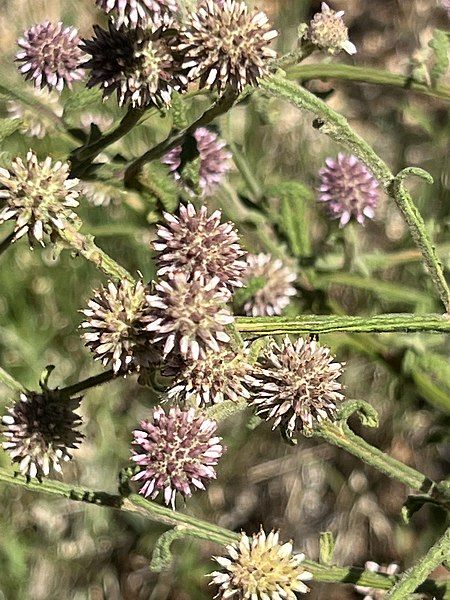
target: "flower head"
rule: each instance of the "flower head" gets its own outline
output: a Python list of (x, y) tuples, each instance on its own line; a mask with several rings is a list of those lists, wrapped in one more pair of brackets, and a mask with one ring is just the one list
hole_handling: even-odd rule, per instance
[[(230, 164), (231, 154), (225, 149), (226, 143), (222, 140), (213, 132), (204, 127), (200, 127), (195, 131), (194, 136), (197, 146), (200, 161), (199, 176), (199, 185), (202, 191), (203, 196), (210, 196), (221, 182), (225, 175), (230, 170)], [(182, 146), (177, 146), (171, 150), (162, 158), (162, 163), (168, 165), (176, 180), (180, 180), (182, 176), (179, 172), (182, 160)]]
[(164, 375), (175, 375), (175, 379), (167, 393), (168, 398), (177, 402), (190, 405), (194, 402), (197, 406), (202, 407), (230, 400), (235, 402), (241, 399), (250, 399), (250, 394), (245, 380), (250, 371), (251, 367), (247, 360), (247, 351), (245, 350), (237, 354), (228, 348), (224, 348), (219, 352), (208, 351), (203, 357), (193, 361), (187, 361), (183, 364), (176, 364), (173, 369), (170, 365), (164, 371)]
[(279, 259), (275, 259), (269, 254), (261, 253), (257, 255), (248, 254), (247, 259), (247, 268), (245, 272), (245, 277), (247, 284), (252, 280), (261, 286), (255, 288), (255, 291), (245, 304), (244, 309), (245, 314), (251, 316), (267, 316), (280, 315), (284, 309), (288, 306), (291, 297), (296, 295), (296, 291), (292, 284), (296, 281), (297, 276), (294, 270)]
[(184, 410), (173, 406), (167, 415), (160, 406), (154, 410), (152, 419), (141, 421), (140, 428), (133, 432), (134, 437), (133, 444), (136, 448), (132, 453), (132, 458), (139, 470), (132, 478), (140, 484), (139, 493), (146, 497), (156, 498), (162, 491), (165, 503), (175, 508), (176, 493), (186, 497), (192, 496), (192, 489), (205, 489), (205, 484), (216, 478), (215, 467), (224, 450), (220, 438), (215, 436), (217, 423), (198, 414), (194, 409)]
[(184, 87), (184, 78), (178, 75), (174, 58), (170, 48), (170, 41), (173, 37), (173, 29), (160, 27), (156, 30), (118, 28), (110, 21), (109, 29), (105, 30), (98, 26), (94, 26), (95, 37), (90, 40), (83, 40), (83, 50), (92, 57), (83, 65), (91, 71), (88, 87), (101, 86), (105, 98), (115, 92), (120, 106), (129, 104), (133, 107), (143, 107), (153, 104), (158, 106), (170, 104), (172, 90), (182, 91)]
[(93, 353), (96, 359), (101, 361), (105, 366), (111, 364), (115, 373), (124, 373), (136, 371), (156, 364), (159, 359), (158, 352), (149, 340), (149, 335), (144, 329), (145, 324), (143, 320), (147, 310), (146, 295), (147, 290), (141, 281), (134, 284), (122, 279), (117, 285), (112, 282), (94, 293), (94, 297), (88, 302), (88, 308), (82, 311), (87, 318), (80, 326), (85, 330), (82, 336), (87, 346)]
[(25, 476), (41, 478), (48, 475), (51, 469), (61, 472), (61, 463), (68, 461), (72, 458), (70, 451), (77, 448), (84, 437), (76, 428), (81, 424), (81, 420), (74, 412), (79, 406), (81, 398), (60, 398), (57, 391), (39, 393), (31, 392), (21, 393), (18, 401), (8, 410), (8, 414), (2, 417), (4, 443), (3, 441), (2, 446), (9, 454), (13, 462), (18, 464), (19, 471)]
[(322, 1), (321, 12), (315, 14), (311, 22), (307, 31), (306, 36), (313, 44), (333, 55), (338, 54), (342, 49), (351, 55), (355, 54), (357, 50), (354, 44), (348, 39), (348, 30), (343, 20), (344, 11), (334, 11), (324, 2)]
[(73, 27), (66, 27), (60, 22), (55, 24), (46, 21), (28, 29), (18, 41), (20, 49), (16, 56), (17, 62), (21, 63), (19, 69), (26, 80), (33, 80), (36, 87), (41, 88), (46, 87), (50, 90), (55, 89), (60, 93), (66, 84), (70, 89), (73, 82), (83, 78), (84, 72), (80, 66), (83, 59), (83, 53), (79, 46), (80, 41), (77, 30)]
[[(13, 119), (21, 119), (21, 131), (28, 137), (44, 138), (48, 131), (51, 131), (53, 128), (48, 117), (31, 107), (18, 100), (9, 100), (6, 106), (9, 117)], [(63, 108), (59, 101), (59, 96), (53, 93), (48, 93), (47, 90), (42, 90), (33, 87), (34, 95), (40, 103), (45, 105), (47, 110), (52, 113), (57, 117), (61, 117), (63, 113)]]
[(379, 197), (378, 184), (372, 173), (355, 156), (339, 153), (337, 159), (327, 158), (325, 162), (326, 166), (319, 171), (320, 181), (319, 193), (320, 191), (319, 201), (326, 203), (330, 216), (340, 219), (340, 227), (345, 226), (353, 216), (359, 224), (364, 224), (366, 218), (373, 218)]
[(231, 291), (235, 287), (242, 287), (242, 275), (245, 268), (245, 261), (240, 259), (245, 255), (239, 244), (239, 238), (232, 222), (221, 223), (221, 211), (217, 210), (208, 216), (207, 206), (202, 206), (197, 213), (193, 205), (189, 203), (185, 206), (181, 204), (178, 217), (164, 212), (166, 224), (158, 227), (158, 238), (153, 247), (158, 253), (158, 275), (162, 277), (171, 277), (178, 272), (183, 272), (189, 280), (202, 277), (207, 281), (214, 278), (218, 279), (219, 286)]
[[(395, 563), (392, 563), (387, 566), (381, 566), (377, 563), (373, 561), (367, 561), (365, 564), (365, 568), (370, 571), (379, 573), (383, 573), (389, 575), (394, 575), (398, 573), (400, 569), (399, 565)], [(363, 600), (381, 600), (387, 595), (387, 591), (383, 590), (379, 590), (362, 586), (356, 585), (355, 589), (359, 594), (364, 595)]]
[(304, 568), (301, 563), (305, 560), (305, 554), (294, 554), (292, 542), (279, 543), (279, 532), (272, 531), (267, 536), (262, 528), (259, 532), (251, 537), (242, 532), (240, 541), (227, 546), (228, 557), (216, 557), (215, 559), (224, 570), (211, 573), (212, 583), (220, 587), (218, 597), (224, 599), (235, 597), (241, 600), (297, 600), (296, 592), (307, 593), (309, 589), (304, 582), (312, 579), (313, 575)]
[(14, 240), (18, 239), (27, 233), (31, 247), (37, 242), (43, 245), (46, 234), (53, 241), (59, 231), (69, 224), (75, 225), (78, 221), (77, 215), (71, 210), (78, 205), (78, 192), (75, 188), (79, 183), (77, 179), (69, 179), (69, 164), (58, 161), (53, 163), (49, 156), (43, 162), (39, 162), (36, 155), (30, 150), (27, 154), (25, 163), (20, 157), (13, 160), (10, 171), (0, 168), (0, 202), (0, 224), (9, 220), (16, 220)]
[(219, 3), (212, 0), (203, 0), (196, 12), (188, 16), (185, 28), (181, 31), (178, 49), (183, 57), (183, 66), (187, 71), (188, 80), (200, 79), (200, 87), (217, 88), (221, 93), (228, 85), (240, 93), (246, 84), (257, 85), (258, 79), (267, 74), (269, 61), (277, 56), (267, 45), (277, 36), (277, 32), (270, 29), (267, 17), (263, 12), (249, 11), (245, 2), (237, 0), (225, 0)]
[(112, 15), (117, 26), (125, 25), (132, 28), (157, 26), (161, 25), (165, 16), (168, 15), (173, 16), (178, 10), (178, 6), (176, 0), (96, 0), (96, 4), (106, 13)]
[(156, 294), (147, 296), (149, 314), (144, 319), (148, 324), (145, 329), (153, 333), (155, 342), (163, 344), (163, 355), (180, 354), (184, 358), (196, 360), (200, 357), (204, 357), (209, 350), (220, 351), (220, 343), (226, 343), (230, 341), (230, 337), (225, 330), (227, 325), (233, 322), (234, 318), (225, 305), (230, 296), (226, 291), (218, 287), (219, 278), (214, 278), (206, 282), (201, 278), (190, 281), (185, 273), (177, 272), (170, 281), (163, 280), (155, 286)]
[(278, 426), (290, 436), (297, 431), (312, 429), (317, 422), (332, 417), (339, 403), (343, 400), (342, 385), (338, 380), (342, 373), (342, 365), (334, 361), (329, 348), (318, 344), (315, 340), (299, 338), (294, 345), (287, 335), (280, 347), (274, 342), (269, 346), (252, 372), (250, 379), (250, 389), (254, 397), (252, 403), (256, 408), (257, 414), (266, 419), (273, 421), (273, 428)]

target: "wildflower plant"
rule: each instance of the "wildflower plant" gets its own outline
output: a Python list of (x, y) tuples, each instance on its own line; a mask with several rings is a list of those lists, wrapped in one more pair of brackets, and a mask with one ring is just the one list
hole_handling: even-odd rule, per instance
[[(18, 38), (19, 49), (0, 87), (0, 313), (8, 318), (0, 327), (0, 392), (2, 396), (0, 483), (114, 510), (126, 537), (103, 545), (116, 557), (139, 548), (154, 573), (170, 567), (172, 541), (188, 538), (194, 545), (203, 540), (216, 569), (193, 590), (176, 588), (191, 576), (164, 579), (166, 597), (213, 597), (241, 600), (293, 600), (303, 594), (320, 595), (322, 583), (336, 600), (344, 583), (367, 599), (446, 598), (450, 584), (438, 574), (448, 568), (450, 530), (443, 529), (450, 502), (442, 445), (449, 386), (444, 351), (450, 327), (450, 293), (440, 255), (449, 251), (444, 237), (447, 215), (437, 199), (445, 195), (446, 174), (433, 166), (440, 187), (417, 206), (405, 183), (410, 175), (432, 184), (432, 175), (416, 166), (395, 173), (372, 147), (384, 148), (375, 131), (382, 102), (376, 92), (364, 96), (364, 111), (353, 96), (305, 82), (330, 78), (397, 87), (397, 92), (417, 94), (400, 106), (417, 131), (423, 126), (443, 155), (443, 111), (438, 103), (450, 99), (445, 77), (449, 37), (440, 28), (433, 31), (425, 78), (340, 63), (342, 50), (358, 61), (372, 45), (353, 37), (352, 16), (325, 3), (306, 23), (295, 23), (299, 35), (289, 51), (293, 31), (277, 31), (270, 15), (243, 0), (83, 0), (100, 20), (90, 26), (47, 20), (31, 25)], [(131, 597), (151, 576), (146, 568), (123, 584)], [(17, 508), (9, 502), (0, 522), (8, 535), (24, 518), (7, 520)], [(373, 476), (373, 488), (389, 486), (389, 516), (367, 481)], [(394, 534), (400, 512), (411, 531), (398, 545)], [(93, 554), (110, 523), (93, 524)], [(423, 110), (410, 107), (426, 98), (436, 122), (426, 121)], [(0, 596), (16, 594), (18, 583), (0, 583)], [(283, 484), (258, 487), (271, 471)], [(424, 151), (420, 144), (401, 154), (401, 162)], [(189, 566), (198, 555), (177, 544), (174, 552), (190, 552)], [(311, 462), (322, 475), (304, 478)], [(167, 527), (150, 531), (143, 518)], [(408, 539), (419, 541), (415, 553), (406, 549)], [(426, 504), (420, 516), (420, 536), (413, 517)], [(366, 440), (366, 427), (372, 427), (373, 445)], [(357, 527), (362, 514), (371, 526)], [(101, 585), (109, 591), (109, 570)], [(48, 385), (51, 370), (58, 385)]]

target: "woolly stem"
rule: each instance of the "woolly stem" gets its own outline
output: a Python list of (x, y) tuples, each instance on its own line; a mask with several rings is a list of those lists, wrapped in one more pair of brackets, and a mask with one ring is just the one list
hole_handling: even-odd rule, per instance
[[(240, 537), (237, 533), (188, 515), (181, 513), (147, 500), (136, 494), (125, 497), (79, 486), (73, 486), (53, 480), (47, 479), (40, 483), (36, 480), (28, 480), (21, 475), (13, 474), (0, 467), (0, 481), (10, 485), (14, 485), (35, 492), (41, 492), (54, 496), (95, 505), (138, 514), (152, 521), (164, 524), (171, 527), (182, 526), (187, 534), (204, 540), (211, 541), (224, 545), (237, 541)], [(355, 567), (338, 567), (320, 564), (314, 561), (307, 560), (303, 563), (307, 569), (312, 572), (316, 581), (352, 583), (379, 589), (389, 590), (396, 581), (395, 577), (371, 572)], [(432, 580), (426, 580), (419, 590), (440, 597), (444, 594), (447, 587), (446, 583), (440, 584)]]
[(101, 385), (109, 382), (115, 379), (116, 375), (112, 369), (110, 370), (88, 378), (70, 386), (58, 389), (59, 393), (67, 397), (71, 397), (79, 393), (87, 390)]

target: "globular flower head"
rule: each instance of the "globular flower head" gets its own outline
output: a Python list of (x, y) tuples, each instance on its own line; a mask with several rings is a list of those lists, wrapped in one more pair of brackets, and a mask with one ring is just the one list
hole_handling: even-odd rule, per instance
[(173, 407), (166, 414), (160, 406), (154, 410), (152, 419), (141, 421), (140, 428), (134, 431), (132, 459), (137, 464), (138, 472), (133, 476), (133, 480), (139, 482), (140, 488), (139, 492), (145, 497), (156, 498), (160, 492), (163, 493), (165, 503), (175, 508), (176, 493), (188, 498), (196, 488), (204, 491), (206, 483), (216, 478), (215, 467), (224, 451), (220, 438), (215, 435), (217, 423), (197, 413), (194, 409), (182, 410), (178, 407)]
[(174, 369), (170, 365), (164, 370), (164, 375), (176, 375), (173, 382), (167, 393), (168, 398), (184, 405), (191, 405), (195, 403), (199, 408), (214, 404), (218, 404), (228, 400), (236, 402), (242, 399), (249, 399), (250, 395), (247, 384), (246, 378), (252, 368), (247, 361), (247, 350), (236, 353), (230, 349), (225, 348), (218, 352), (209, 351), (204, 357), (191, 361), (186, 361), (181, 364), (176, 364)]
[[(378, 573), (383, 573), (389, 575), (393, 575), (397, 574), (400, 570), (399, 564), (392, 563), (387, 566), (381, 566), (377, 563), (373, 561), (367, 561), (365, 564), (365, 568), (370, 571)], [(357, 585), (355, 589), (358, 593), (364, 596), (363, 600), (381, 600), (386, 597), (387, 591), (375, 589)]]
[(288, 305), (292, 296), (296, 296), (296, 291), (292, 284), (294, 283), (297, 277), (296, 272), (289, 266), (279, 259), (275, 259), (269, 254), (261, 253), (257, 255), (248, 254), (247, 259), (247, 268), (245, 272), (245, 279), (247, 283), (252, 280), (257, 284), (255, 291), (245, 304), (244, 309), (245, 314), (251, 316), (267, 316), (280, 315)]
[(327, 51), (330, 54), (334, 55), (343, 50), (352, 55), (356, 53), (356, 46), (348, 39), (348, 30), (343, 20), (344, 11), (334, 11), (324, 2), (322, 2), (321, 12), (315, 14), (306, 33), (307, 38), (316, 46)]
[(13, 160), (10, 171), (0, 167), (0, 224), (9, 220), (15, 220), (14, 241), (27, 234), (31, 247), (37, 242), (43, 245), (46, 234), (53, 241), (60, 230), (68, 224), (78, 225), (78, 218), (71, 208), (78, 206), (78, 199), (79, 193), (76, 188), (79, 182), (77, 179), (69, 179), (69, 164), (58, 161), (53, 163), (51, 158), (47, 157), (43, 162), (38, 161), (37, 156), (30, 150), (27, 154), (25, 163), (20, 157)]
[(130, 28), (160, 26), (163, 22), (164, 17), (167, 15), (173, 16), (178, 10), (178, 5), (176, 0), (96, 0), (96, 4), (106, 13), (112, 16), (118, 27), (124, 25)]
[(327, 158), (325, 166), (319, 172), (320, 179), (319, 196), (319, 201), (325, 203), (331, 216), (340, 220), (340, 227), (345, 226), (353, 216), (359, 224), (364, 224), (366, 218), (373, 218), (379, 198), (378, 183), (371, 172), (355, 156), (339, 153), (337, 159)]
[(245, 85), (257, 85), (258, 79), (267, 74), (270, 60), (276, 57), (276, 53), (267, 46), (277, 35), (277, 31), (271, 30), (265, 12), (249, 11), (245, 2), (237, 0), (226, 0), (219, 2), (212, 0), (205, 0), (200, 3), (197, 11), (188, 16), (187, 22), (180, 35), (178, 49), (183, 57), (183, 65), (190, 80), (199, 79), (201, 87), (217, 88), (220, 93), (228, 86), (241, 93)]
[(229, 222), (221, 223), (221, 211), (217, 210), (208, 216), (207, 206), (202, 206), (197, 213), (193, 205), (189, 203), (185, 206), (181, 205), (177, 216), (164, 212), (165, 225), (159, 226), (157, 231), (158, 239), (153, 245), (158, 254), (158, 276), (169, 278), (178, 272), (183, 272), (189, 280), (201, 277), (208, 281), (214, 278), (218, 279), (219, 286), (231, 291), (235, 287), (242, 287), (242, 276), (245, 269), (245, 261), (241, 259), (245, 253), (239, 245), (239, 238), (233, 223)]
[(4, 440), (2, 446), (9, 454), (13, 462), (18, 464), (19, 470), (24, 476), (41, 478), (48, 475), (52, 469), (57, 472), (61, 471), (62, 463), (68, 461), (72, 458), (71, 451), (79, 446), (84, 436), (76, 429), (81, 423), (80, 418), (74, 412), (79, 406), (81, 398), (61, 398), (56, 391), (45, 391), (41, 393), (29, 392), (21, 393), (19, 399), (2, 419)]
[(42, 88), (46, 87), (50, 90), (55, 89), (60, 93), (66, 84), (70, 89), (73, 82), (83, 79), (84, 72), (80, 65), (83, 59), (83, 53), (79, 46), (80, 41), (77, 30), (73, 27), (66, 27), (60, 22), (55, 24), (47, 21), (40, 24), (30, 27), (17, 42), (20, 48), (15, 60), (21, 64), (19, 69), (26, 80), (32, 80), (37, 88)]
[[(202, 191), (202, 196), (210, 196), (220, 184), (226, 174), (230, 169), (230, 164), (231, 154), (225, 148), (226, 142), (222, 140), (213, 132), (204, 127), (200, 127), (195, 131), (194, 136), (196, 142), (200, 162), (199, 173), (199, 186)], [(179, 171), (181, 165), (182, 149), (180, 145), (171, 150), (162, 158), (162, 162), (168, 166), (176, 180), (180, 180), (182, 176)]]
[(149, 335), (144, 329), (145, 324), (144, 319), (147, 310), (146, 289), (142, 282), (132, 283), (127, 280), (122, 280), (117, 284), (111, 282), (96, 292), (88, 304), (88, 308), (82, 311), (87, 319), (80, 325), (84, 332), (82, 336), (86, 345), (93, 353), (96, 359), (101, 361), (105, 366), (111, 365), (114, 372), (124, 374), (146, 368), (157, 363), (159, 357), (156, 349), (149, 340)]
[(332, 418), (339, 404), (343, 400), (342, 385), (338, 380), (343, 370), (343, 365), (334, 361), (329, 348), (318, 344), (315, 340), (299, 338), (294, 345), (286, 335), (282, 345), (277, 345), (274, 341), (265, 351), (250, 377), (250, 388), (254, 398), (252, 402), (258, 415), (273, 422), (273, 428), (280, 427), (290, 438), (296, 431), (307, 431), (313, 429), (314, 425), (324, 419)]
[(91, 71), (88, 87), (101, 86), (105, 98), (116, 92), (119, 106), (129, 104), (133, 107), (143, 107), (153, 104), (159, 106), (170, 104), (172, 90), (183, 91), (185, 84), (184, 78), (178, 74), (178, 68), (171, 50), (171, 43), (174, 33), (170, 27), (160, 27), (154, 31), (147, 29), (130, 29), (123, 27), (118, 27), (110, 21), (108, 31), (94, 25), (95, 38), (83, 41), (83, 50), (92, 57), (83, 65)]
[(301, 565), (305, 558), (304, 553), (294, 554), (292, 542), (283, 543), (279, 542), (279, 532), (271, 531), (267, 536), (262, 528), (258, 533), (251, 536), (241, 532), (240, 541), (227, 546), (228, 556), (215, 558), (222, 570), (211, 573), (212, 584), (216, 584), (219, 588), (218, 598), (225, 599), (233, 597), (242, 600), (297, 600), (297, 593), (306, 593), (310, 590), (304, 582), (312, 579), (313, 575)]
[(219, 352), (221, 343), (226, 343), (230, 341), (230, 337), (225, 330), (227, 325), (233, 322), (234, 318), (224, 304), (229, 300), (229, 294), (219, 287), (219, 278), (214, 278), (206, 282), (203, 278), (189, 280), (185, 273), (176, 272), (170, 281), (161, 280), (155, 287), (156, 294), (146, 296), (149, 309), (149, 314), (143, 320), (147, 322), (146, 330), (153, 334), (155, 342), (159, 342), (163, 347), (163, 356), (180, 354), (183, 358), (196, 360), (200, 357), (204, 357), (209, 350)]

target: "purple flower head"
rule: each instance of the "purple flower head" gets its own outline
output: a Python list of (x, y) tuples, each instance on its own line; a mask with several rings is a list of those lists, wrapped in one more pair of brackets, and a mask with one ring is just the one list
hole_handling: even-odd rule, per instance
[(327, 158), (325, 162), (326, 166), (319, 171), (320, 181), (319, 194), (319, 201), (326, 203), (329, 213), (332, 217), (340, 220), (340, 227), (345, 226), (353, 216), (359, 224), (364, 224), (366, 218), (373, 218), (379, 198), (378, 183), (372, 173), (355, 156), (339, 153), (337, 159)]
[(83, 79), (84, 71), (80, 66), (84, 56), (79, 46), (80, 42), (77, 30), (73, 27), (66, 27), (60, 22), (55, 24), (47, 21), (40, 24), (30, 27), (17, 42), (21, 50), (16, 55), (16, 60), (22, 65), (18, 68), (26, 80), (33, 80), (35, 87), (40, 88), (46, 87), (50, 90), (55, 89), (60, 93), (66, 84), (70, 89), (73, 82)]
[[(203, 197), (212, 195), (230, 169), (230, 164), (231, 154), (225, 148), (226, 142), (222, 140), (213, 132), (203, 127), (199, 127), (194, 134), (200, 159), (199, 182)], [(181, 175), (178, 170), (181, 164), (182, 146), (177, 146), (171, 150), (162, 158), (162, 162), (168, 166), (174, 177), (177, 181), (181, 179)]]
[(158, 276), (170, 279), (176, 272), (184, 272), (188, 279), (202, 277), (207, 281), (216, 277), (219, 281), (219, 286), (230, 291), (235, 287), (242, 287), (242, 276), (247, 264), (242, 259), (245, 253), (240, 247), (238, 234), (232, 222), (221, 223), (221, 211), (217, 210), (208, 216), (207, 206), (202, 206), (197, 213), (193, 205), (189, 203), (185, 206), (181, 205), (177, 216), (168, 213), (164, 213), (166, 224), (158, 227), (158, 238), (153, 247), (158, 253)]
[(132, 480), (139, 482), (140, 488), (139, 493), (145, 497), (156, 498), (162, 491), (165, 503), (175, 509), (175, 501), (177, 493), (189, 498), (195, 489), (205, 490), (205, 484), (216, 477), (215, 467), (224, 451), (220, 438), (215, 436), (217, 423), (197, 413), (195, 409), (183, 410), (177, 407), (171, 408), (167, 414), (160, 406), (154, 410), (152, 419), (140, 421), (140, 428), (133, 432), (134, 438), (132, 443), (136, 449), (132, 450), (132, 459), (140, 469)]
[(96, 0), (96, 5), (106, 13), (113, 16), (115, 23), (119, 26), (123, 25), (134, 28), (138, 27), (150, 27), (154, 25), (158, 26), (162, 24), (165, 15), (174, 15), (178, 10), (178, 5), (176, 0)]

